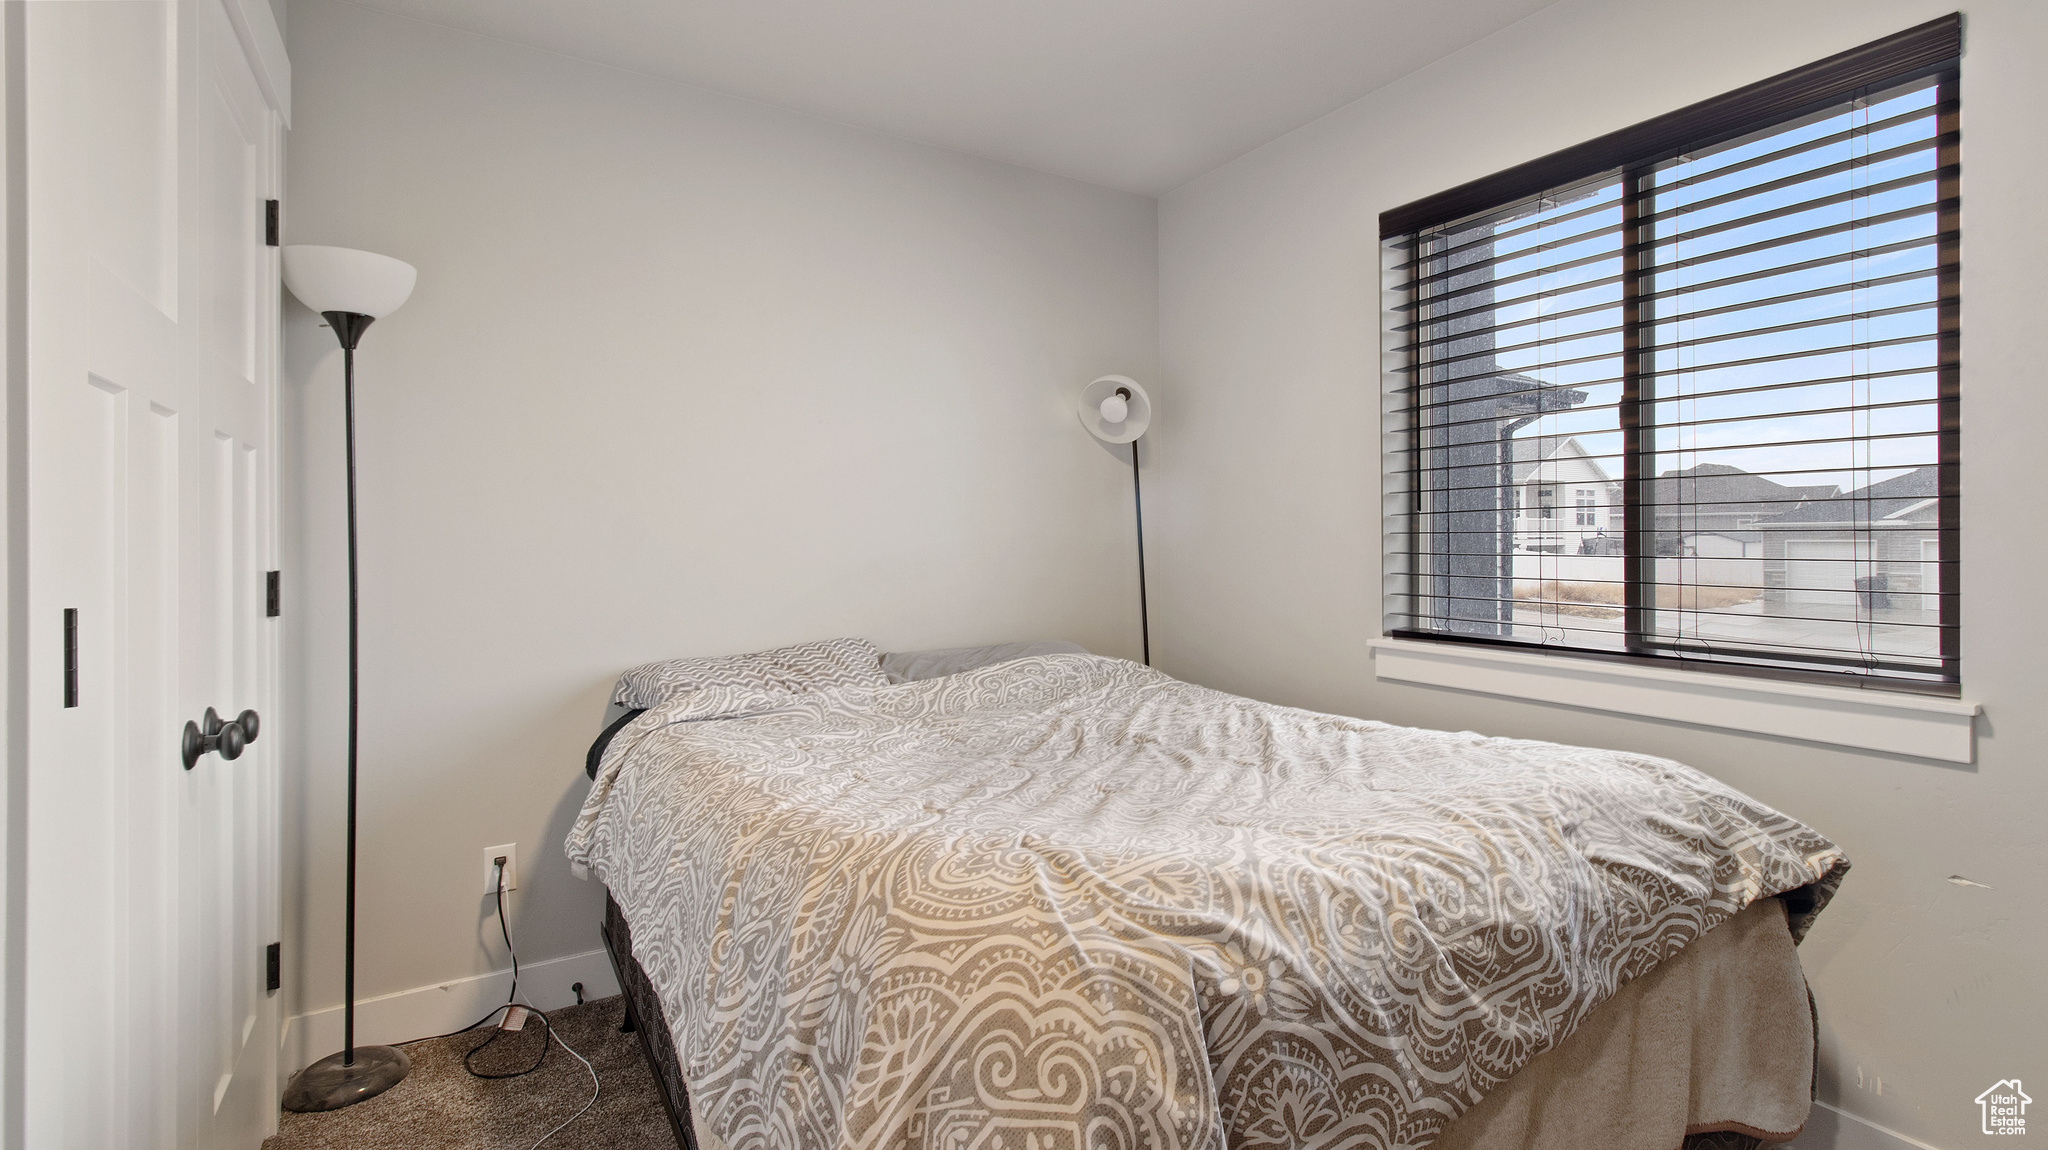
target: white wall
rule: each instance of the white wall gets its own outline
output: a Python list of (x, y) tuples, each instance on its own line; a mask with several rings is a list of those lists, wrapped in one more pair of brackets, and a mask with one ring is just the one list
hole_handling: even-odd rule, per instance
[[(1156, 374), (1155, 202), (325, 0), (294, 0), (289, 23), (297, 115), (289, 141), (285, 239), (376, 249), (419, 266), (416, 296), (363, 339), (358, 384), (364, 634), (359, 995), (369, 997), (480, 974), (504, 965), (483, 894), (483, 848), (516, 840), (523, 864), (514, 922), (528, 963), (595, 948), (601, 891), (569, 877), (559, 846), (587, 788), (581, 762), (616, 674), (648, 658), (729, 652), (852, 633), (893, 649), (1050, 636), (1135, 658), (1139, 640), (1127, 462), (1086, 437), (1072, 413), (1078, 387), (1101, 373)], [(341, 506), (340, 356), (329, 333), (294, 303), (288, 322), (286, 618), (300, 665), (287, 812), (290, 1011), (310, 1012), (339, 1002), (345, 586)], [(424, 1033), (429, 993), (375, 1014), (387, 1031), (410, 1019)]]
[[(2048, 6), (2033, 0), (1983, 0), (1965, 7), (1963, 557), (1965, 694), (1983, 704), (1976, 764), (1966, 768), (1374, 681), (1365, 641), (1379, 633), (1377, 215), (1383, 210), (1949, 12), (1938, 0), (1567, 0), (1166, 195), (1160, 209), (1162, 407), (1147, 486), (1156, 660), (1170, 673), (1248, 695), (1397, 722), (1635, 749), (1684, 759), (1809, 821), (1845, 844), (1856, 868), (1803, 949), (1824, 1025), (1822, 1097), (1856, 1115), (1944, 1148), (1978, 1143), (1976, 1094), (2004, 1076), (2048, 1083), (2048, 849), (2048, 708), (2041, 705), (2048, 606), (2040, 574), (2048, 562), (2033, 496), (2048, 407), (2040, 347), (2040, 269), (2048, 257), (2039, 189), (2048, 178), (2039, 121), (2048, 104)], [(1988, 890), (1947, 884), (1953, 873), (1991, 884)]]

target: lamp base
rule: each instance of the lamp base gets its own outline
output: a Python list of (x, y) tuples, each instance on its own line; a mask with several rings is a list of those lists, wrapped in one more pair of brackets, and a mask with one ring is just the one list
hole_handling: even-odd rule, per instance
[(300, 1113), (332, 1111), (375, 1097), (404, 1079), (410, 1071), (410, 1060), (404, 1052), (389, 1046), (361, 1046), (354, 1049), (354, 1063), (344, 1066), (342, 1053), (332, 1054), (308, 1066), (293, 1078), (282, 1099), (283, 1110)]

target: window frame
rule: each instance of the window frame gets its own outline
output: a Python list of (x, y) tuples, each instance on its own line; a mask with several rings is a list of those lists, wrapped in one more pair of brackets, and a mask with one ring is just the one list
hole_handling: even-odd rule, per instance
[[(1638, 313), (1625, 286), (1621, 426), (1623, 471), (1618, 511), (1624, 547), (1624, 650), (1550, 646), (1519, 640), (1386, 626), (1382, 633), (1394, 639), (1491, 647), (1706, 672), (1944, 695), (1960, 694), (1959, 510), (1960, 299), (1959, 90), (1962, 25), (1961, 14), (1951, 14), (1841, 54), (1381, 213), (1381, 241), (1397, 241), (1612, 171), (1623, 181), (1624, 229), (1634, 228), (1633, 209), (1649, 172), (1670, 158), (1752, 134), (1857, 97), (1930, 77), (1935, 81), (1937, 184), (1936, 203), (1936, 413), (1938, 528), (1938, 670), (1920, 678), (1888, 676), (1865, 665), (1829, 669), (1827, 657), (1812, 657), (1799, 664), (1727, 661), (1657, 651), (1651, 620), (1657, 562), (1646, 500), (1651, 479), (1642, 465), (1653, 445), (1644, 443), (1643, 398), (1635, 336), (1655, 320)], [(1386, 565), (1387, 579), (1409, 581), (1399, 592), (1389, 583), (1382, 595), (1402, 595), (1413, 610), (1425, 548), (1420, 535), (1422, 484), (1412, 475), (1406, 491), (1390, 494), (1386, 510), (1392, 547), (1395, 518), (1407, 521), (1405, 573)], [(1411, 468), (1421, 468), (1424, 455), (1420, 421), (1390, 402), (1385, 413), (1395, 425), (1382, 430), (1399, 437)], [(1397, 348), (1385, 360), (1393, 377), (1412, 379), (1413, 363)], [(1624, 246), (1624, 285), (1636, 284), (1633, 236)]]

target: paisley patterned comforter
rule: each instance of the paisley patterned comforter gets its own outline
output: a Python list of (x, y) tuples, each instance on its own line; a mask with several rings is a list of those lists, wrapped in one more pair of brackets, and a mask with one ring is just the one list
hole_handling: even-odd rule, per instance
[(614, 738), (567, 846), (618, 899), (672, 1029), (700, 1126), (737, 1150), (913, 1147), (1030, 1150), (1414, 1148), (1574, 1027), (1617, 989), (1760, 897), (1808, 886), (1800, 932), (1847, 869), (1840, 850), (1816, 832), (1679, 763), (1623, 753), (1412, 729), (1273, 706), (1193, 686), (1131, 662), (1057, 654), (922, 682), (794, 695), (699, 692), (648, 711)]

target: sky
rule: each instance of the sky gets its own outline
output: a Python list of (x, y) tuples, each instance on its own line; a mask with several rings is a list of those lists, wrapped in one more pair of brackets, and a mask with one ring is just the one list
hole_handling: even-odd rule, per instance
[[(1835, 485), (1850, 491), (1936, 461), (1936, 87), (1927, 79), (1850, 109), (1672, 161), (1653, 176), (1655, 367), (1657, 475), (1709, 462), (1729, 464), (1790, 485)], [(1614, 176), (1490, 226), (1496, 267), (1496, 366), (1587, 392), (1584, 403), (1526, 425), (1518, 436), (1575, 435), (1612, 476), (1619, 476), (1621, 185)], [(1740, 285), (1716, 282), (1755, 275)]]

